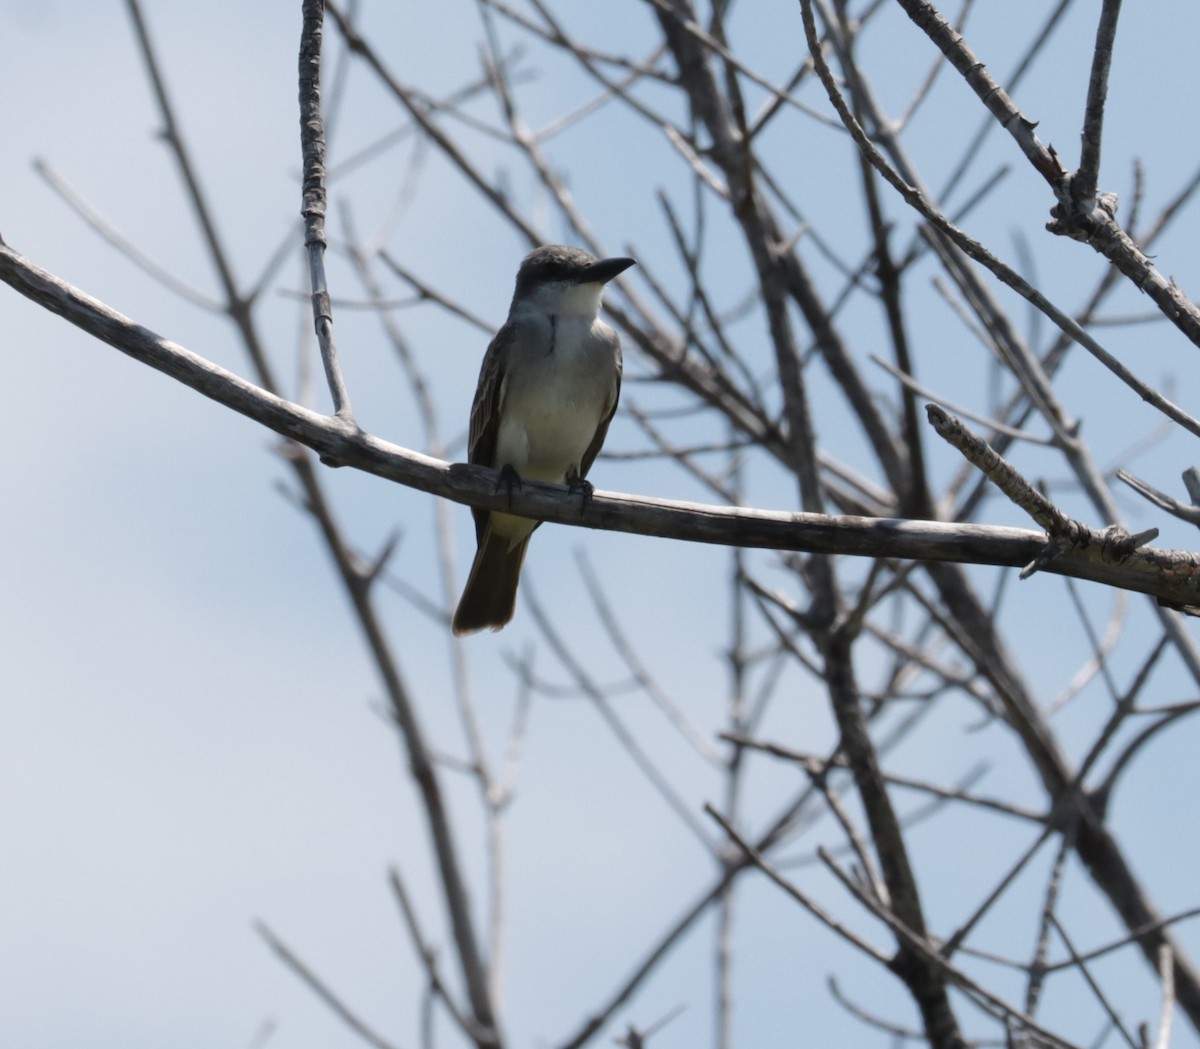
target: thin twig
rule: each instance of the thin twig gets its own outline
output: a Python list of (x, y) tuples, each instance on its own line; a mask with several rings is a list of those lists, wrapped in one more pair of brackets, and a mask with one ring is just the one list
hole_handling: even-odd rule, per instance
[(1072, 958), (1073, 967), (1078, 970), (1115, 1027), (1125, 1040), (1130, 1049), (1140, 1049), (1132, 1034), (1128, 1031), (1119, 1015), (1093, 975), (1085, 961), (1078, 955), (1070, 938), (1059, 920), (1052, 912), (1047, 915), (1050, 923), (1058, 933)]
[(326, 207), (324, 122), (321, 112), (320, 91), (322, 30), (324, 7), (323, 0), (304, 0), (302, 34), (299, 55), (300, 119), (303, 166), (302, 209), (305, 231), (304, 242), (308, 254), (314, 323), (322, 360), (333, 401), (335, 416), (353, 425), (353, 416), (333, 337), (333, 320), (324, 262), (326, 245), (325, 226)]
[(875, 947), (824, 910), (804, 892), (786, 878), (767, 861), (760, 851), (748, 842), (732, 825), (729, 821), (710, 804), (706, 804), (704, 810), (724, 831), (750, 862), (803, 907), (810, 914), (828, 928), (860, 951), (884, 966), (889, 965), (889, 956), (883, 951)]
[(1164, 943), (1159, 949), (1159, 969), (1162, 999), (1155, 1049), (1169, 1049), (1173, 1015), (1175, 1002), (1174, 983), (1174, 958), (1170, 947)]
[(1071, 192), (1077, 204), (1090, 204), (1096, 193), (1099, 175), (1104, 111), (1117, 24), (1122, 0), (1104, 0), (1098, 23), (1081, 138), (1082, 142), (1080, 165), (1071, 180)]
[(266, 924), (260, 921), (256, 923), (255, 928), (275, 954), (294, 972), (360, 1037), (376, 1049), (396, 1049), (395, 1043), (390, 1042), (374, 1030), (363, 1020), (285, 944), (274, 933)]

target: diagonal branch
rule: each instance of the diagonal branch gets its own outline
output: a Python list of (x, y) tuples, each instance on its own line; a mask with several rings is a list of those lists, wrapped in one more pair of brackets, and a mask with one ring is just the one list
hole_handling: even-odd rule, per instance
[[(481, 467), (447, 463), (400, 447), (271, 393), (145, 328), (30, 262), (0, 241), (0, 281), (124, 353), (184, 383), (200, 393), (317, 452), (326, 462), (355, 468), (413, 488), (473, 506), (512, 511), (539, 520), (706, 543), (810, 552), (1015, 566), (1027, 565), (1045, 544), (1042, 533), (1007, 527), (760, 510), (598, 492), (582, 514), (577, 500), (564, 498), (565, 487), (529, 481), (510, 493), (497, 489), (494, 472)], [(1117, 565), (1104, 562), (1099, 549), (1067, 551), (1045, 570), (1145, 593), (1179, 606), (1200, 605), (1200, 557), (1181, 551), (1142, 548)]]

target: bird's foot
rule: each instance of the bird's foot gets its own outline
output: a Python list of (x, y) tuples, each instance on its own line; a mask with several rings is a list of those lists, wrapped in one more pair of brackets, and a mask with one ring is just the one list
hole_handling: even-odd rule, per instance
[(508, 498), (509, 504), (511, 507), (511, 496), (514, 489), (520, 490), (523, 486), (521, 478), (515, 468), (509, 464), (504, 464), (499, 472), (499, 477), (494, 491), (498, 492), (504, 490)]
[(594, 492), (594, 487), (592, 483), (577, 475), (568, 479), (568, 490), (570, 495), (579, 494), (581, 497), (581, 516), (592, 500)]

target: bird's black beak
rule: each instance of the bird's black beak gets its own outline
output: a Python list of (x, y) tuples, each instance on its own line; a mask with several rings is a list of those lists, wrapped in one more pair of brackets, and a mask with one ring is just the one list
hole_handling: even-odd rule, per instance
[(613, 257), (615, 258), (600, 259), (593, 262), (580, 272), (576, 280), (578, 284), (599, 283), (607, 283), (632, 266), (637, 264), (635, 259), (624, 257)]

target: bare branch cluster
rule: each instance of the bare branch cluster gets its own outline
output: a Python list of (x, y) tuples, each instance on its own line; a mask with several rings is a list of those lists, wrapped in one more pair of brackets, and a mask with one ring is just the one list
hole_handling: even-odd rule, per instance
[[(1069, 363), (1105, 385), (1114, 418), (1145, 401), (1170, 437), (1200, 434), (1200, 422), (1099, 337), (1105, 303), (1131, 288), (1147, 297), (1185, 353), (1200, 347), (1200, 309), (1150, 253), (1200, 184), (1198, 174), (1144, 222), (1138, 201), (1123, 226), (1101, 162), (1110, 77), (1120, 59), (1119, 0), (1100, 4), (1076, 170), (1041, 135), (1066, 136), (1013, 99), (1071, 1), (1059, 2), (1006, 80), (986, 67), (987, 37), (969, 42), (969, 0), (954, 23), (923, 0), (799, 0), (787, 50), (768, 47), (745, 4), (658, 0), (628, 6), (644, 19), (615, 45), (576, 30), (571, 4), (477, 0), (481, 68), (440, 98), (409, 81), (351, 4), (305, 0), (300, 54), (301, 204), (312, 316), (333, 410), (316, 412), (278, 381), (255, 311), (278, 277), (275, 251), (256, 282), (240, 282), (189, 151), (138, 2), (128, 1), (160, 116), (220, 288), (187, 297), (226, 315), (245, 348), (249, 381), (159, 336), (0, 245), (0, 280), (99, 339), (282, 435), (294, 500), (317, 525), (377, 668), (425, 818), (441, 899), (419, 900), (397, 867), (390, 879), (406, 933), (426, 975), (421, 1033), (490, 1049), (513, 1043), (502, 977), (506, 961), (505, 838), (531, 722), (563, 699), (584, 703), (705, 862), (705, 875), (676, 894), (689, 902), (631, 948), (629, 973), (579, 1008), (581, 1022), (546, 1044), (578, 1049), (626, 1022), (620, 1045), (644, 1047), (711, 1005), (717, 1049), (738, 1044), (734, 1017), (746, 947), (739, 890), (752, 877), (772, 886), (778, 912), (803, 914), (811, 944), (831, 942), (888, 973), (895, 999), (858, 1001), (852, 976), (829, 977), (848, 1024), (945, 1049), (975, 1044), (1068, 1048), (1088, 1044), (1167, 1045), (1175, 1007), (1200, 1032), (1200, 974), (1176, 926), (1200, 912), (1163, 913), (1114, 829), (1111, 799), (1149, 745), (1199, 706), (1200, 650), (1183, 614), (1200, 610), (1200, 554), (1148, 546), (1158, 530), (1129, 528), (1116, 480), (1187, 525), (1200, 522), (1196, 491), (1185, 502), (1124, 470), (1103, 469), (1082, 424), (1098, 410), (1062, 379)], [(376, 164), (400, 135), (418, 143), (400, 202), (420, 192), (426, 155), (459, 178), (495, 238), (578, 243), (596, 253), (622, 207), (569, 178), (587, 167), (625, 168), (628, 191), (662, 223), (607, 306), (632, 358), (619, 440), (600, 468), (654, 467), (712, 503), (598, 492), (583, 510), (556, 485), (499, 492), (491, 470), (454, 464), (426, 349), (409, 343), (401, 311), (434, 311), (472, 331), (489, 327), (462, 290), (438, 285), (387, 216), (364, 238), (347, 206), (332, 224), (328, 189), (348, 166)], [(456, 699), (464, 753), (440, 750), (421, 723), (438, 690), (416, 685), (381, 609), (397, 601), (442, 624), (456, 589), (450, 502), (510, 510), (547, 521), (728, 547), (724, 637), (691, 639), (689, 652), (720, 650), (726, 680), (701, 701), (655, 671), (657, 638), (630, 634), (612, 580), (582, 558), (579, 573), (595, 614), (592, 641), (564, 629), (537, 577), (523, 607), (537, 645), (508, 658), (514, 714), (497, 740), (483, 727), (463, 641), (451, 643), (447, 687)], [(394, 536), (372, 557), (358, 552), (318, 460), (434, 494), (439, 594), (409, 583)], [(1070, 239), (1091, 286), (1075, 308), (1055, 304), (1061, 290), (968, 231), (1012, 164), (1037, 175), (1050, 232)], [(359, 428), (334, 341), (335, 320), (351, 304), (370, 309), (403, 374), (423, 452), (402, 447)], [(328, 160), (347, 68), (387, 94), (403, 126), (339, 166)], [(687, 1002), (630, 1005), (710, 915), (714, 920), (713, 983)], [(953, 176), (939, 192), (920, 168), (947, 162), (909, 144), (939, 93), (967, 86), (980, 133), (945, 135)], [(265, 940), (369, 1045), (394, 1045), (282, 942), (263, 926)], [(485, 873), (473, 882), (444, 779), (457, 774), (473, 783)], [(796, 695), (820, 696), (833, 743), (823, 748), (778, 738)], [(1113, 954), (1157, 983), (1162, 997), (1130, 1021), (1130, 1000), (1094, 964)], [(909, 97), (874, 87), (880, 34), (899, 37), (914, 80)], [(830, 216), (806, 204), (817, 167), (859, 210)], [(963, 769), (945, 738), (973, 730), (989, 739), (988, 766)], [(1084, 657), (1055, 695), (1043, 662), (1068, 659), (1058, 631), (1071, 631)], [(1083, 909), (1116, 913), (1125, 932), (1101, 943), (1071, 917)], [(986, 866), (967, 862), (998, 824), (1016, 845)], [(683, 757), (676, 766), (638, 728), (650, 712)], [(762, 800), (758, 776), (780, 762), (797, 783)], [(1086, 694), (1091, 729), (1066, 728), (1053, 715)], [(1007, 168), (978, 176), (990, 129)], [(1066, 609), (1064, 624), (1037, 621), (1048, 592)], [(132, 259), (177, 293), (187, 289), (162, 266)], [(502, 174), (475, 158), (481, 142), (505, 157)], [(560, 70), (546, 118), (543, 67)], [(912, 751), (925, 756), (921, 777), (903, 771)], [(1006, 302), (1031, 310), (1025, 334)], [(643, 168), (621, 152), (647, 142)], [(1034, 528), (998, 523), (1015, 508)], [(573, 136), (593, 142), (592, 154), (571, 153)], [(1023, 939), (998, 927), (1015, 911)], [(1031, 482), (1045, 466), (1066, 480)], [(55, 176), (70, 204), (99, 224)], [(615, 671), (594, 657), (604, 641)], [(1162, 697), (1168, 669), (1181, 684)], [(825, 1001), (824, 986), (795, 992)]]

